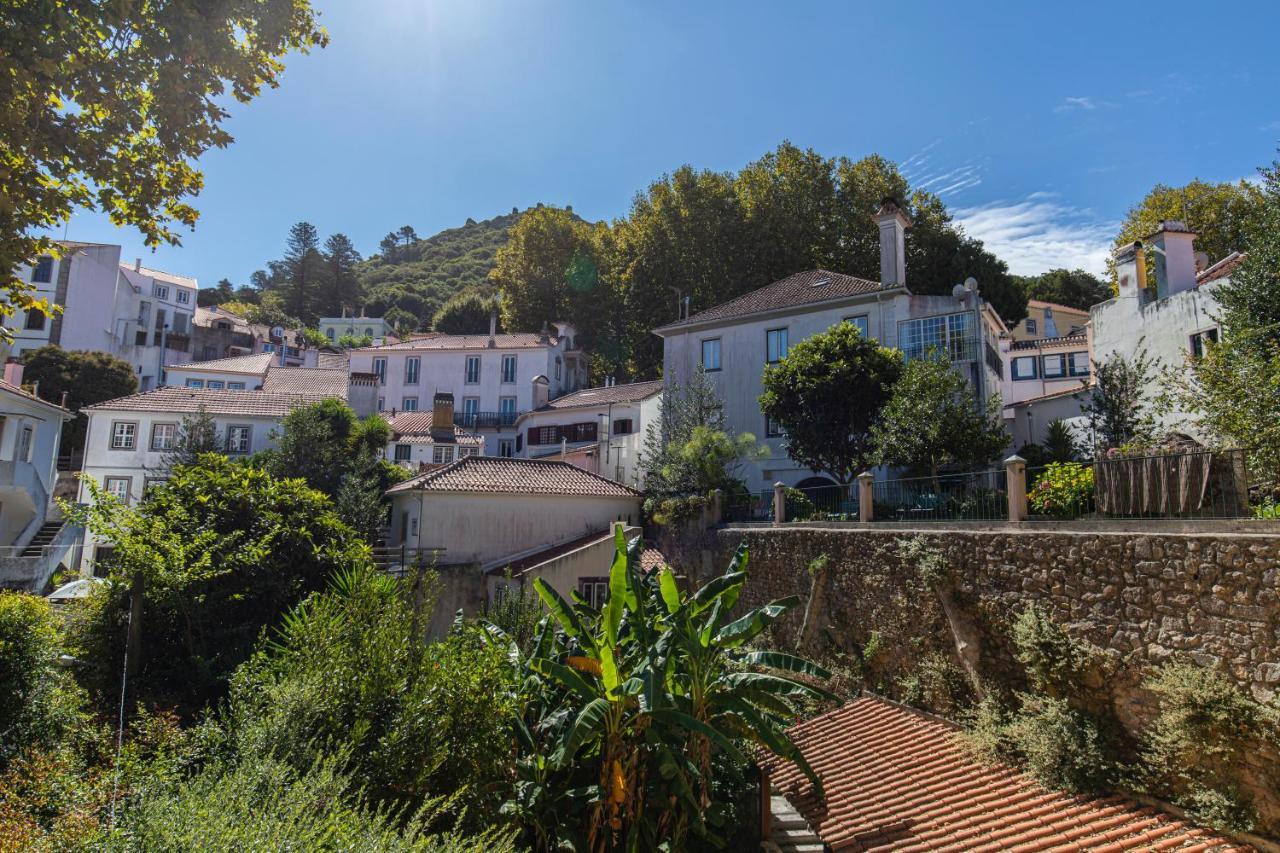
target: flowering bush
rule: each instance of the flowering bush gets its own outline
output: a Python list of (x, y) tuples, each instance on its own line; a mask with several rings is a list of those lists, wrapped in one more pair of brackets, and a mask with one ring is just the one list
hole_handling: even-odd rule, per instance
[(1031, 509), (1035, 514), (1066, 517), (1079, 512), (1085, 508), (1094, 496), (1094, 472), (1092, 466), (1071, 462), (1049, 464), (1031, 489), (1028, 496)]

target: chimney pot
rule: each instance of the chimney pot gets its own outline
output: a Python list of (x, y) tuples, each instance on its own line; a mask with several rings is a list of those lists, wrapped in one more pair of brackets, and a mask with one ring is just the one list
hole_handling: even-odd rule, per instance
[(1158, 298), (1195, 288), (1197, 271), (1194, 247), (1195, 234), (1183, 222), (1176, 220), (1161, 221), (1160, 230), (1151, 238), (1155, 248), (1155, 267)]
[(136, 256), (135, 262), (135, 266), (134, 268), (136, 272), (140, 272), (141, 268), (141, 258)]
[(433, 415), (431, 431), (452, 433), (454, 426), (454, 403), (453, 394), (446, 392), (437, 392), (433, 398), (432, 411)]

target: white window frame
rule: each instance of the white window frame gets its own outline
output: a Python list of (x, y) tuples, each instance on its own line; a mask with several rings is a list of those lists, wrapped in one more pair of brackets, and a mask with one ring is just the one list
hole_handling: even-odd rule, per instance
[(115, 450), (131, 451), (136, 449), (138, 425), (138, 421), (113, 421), (109, 443), (110, 449)]
[[(1091, 368), (1089, 355), (1089, 351), (1076, 351), (1068, 354), (1067, 362), (1068, 376), (1078, 378), (1091, 376)], [(1077, 361), (1078, 357), (1083, 363), (1083, 368), (1078, 367)]]
[(205, 383), (203, 379), (188, 377), (185, 381), (185, 387), (189, 388), (202, 389), (205, 387)]
[(386, 385), (386, 373), (387, 361), (385, 357), (375, 357), (372, 363), (372, 372), (378, 376), (379, 385)]
[(153, 283), (153, 287), (152, 294), (156, 299), (167, 300), (169, 296), (169, 286), (158, 283)]
[[(1041, 356), (1041, 377), (1046, 380), (1067, 378), (1067, 368), (1065, 355), (1060, 353), (1053, 354), (1046, 354)], [(1057, 363), (1053, 373), (1048, 365)]]
[[(149, 446), (152, 451), (165, 451), (173, 449), (176, 442), (178, 430), (178, 424), (173, 422), (154, 422), (152, 426)], [(159, 432), (160, 428), (168, 428), (171, 430), (168, 436), (167, 442), (158, 444), (156, 440), (160, 437)]]
[(246, 386), (245, 382), (239, 381), (229, 381), (227, 384), (227, 390), (246, 390)]
[(789, 351), (789, 333), (787, 327), (780, 327), (766, 330), (766, 364), (776, 364), (785, 359)]
[(859, 330), (862, 337), (867, 340), (871, 340), (869, 328), (869, 314), (859, 314), (845, 317), (841, 321), (849, 323)]
[[(250, 452), (252, 447), (252, 424), (230, 424), (227, 428), (226, 433), (227, 437), (226, 444), (228, 454), (235, 455), (246, 454)], [(243, 449), (238, 448), (236, 438), (237, 432), (242, 430), (244, 436)]]
[[(1028, 381), (1038, 379), (1038, 359), (1034, 356), (1016, 356), (1010, 359), (1010, 376), (1013, 381)], [(1030, 363), (1030, 375), (1021, 374), (1019, 370), (1019, 362)]]
[(225, 380), (219, 380), (211, 379), (206, 382), (206, 388), (212, 390), (225, 390)]
[(476, 385), (480, 383), (481, 371), (481, 360), (480, 356), (466, 356), (464, 366), (464, 384), (471, 385)]
[(433, 451), (432, 456), (433, 464), (448, 464), (454, 461), (452, 445), (438, 445), (433, 445)]
[[(722, 340), (719, 336), (714, 338), (709, 338), (701, 340), (701, 364), (705, 372), (716, 372), (722, 370)], [(714, 357), (714, 366), (708, 365), (708, 345), (713, 345), (712, 350)]]
[(176, 291), (176, 301), (180, 304), (190, 304), (190, 291), (181, 288)]
[(510, 458), (515, 456), (515, 443), (513, 439), (499, 439), (498, 444), (498, 457)]
[(405, 364), (405, 376), (404, 383), (407, 385), (415, 385), (419, 384), (420, 378), (420, 357), (413, 356), (406, 358)]
[(398, 462), (409, 462), (412, 458), (412, 446), (404, 443), (395, 443), (393, 450), (393, 461)]
[(407, 396), (402, 399), (402, 411), (409, 412), (414, 412), (418, 411), (418, 396)]
[[(125, 504), (129, 504), (131, 495), (132, 483), (132, 477), (126, 476), (110, 476), (104, 477), (103, 484), (103, 490), (112, 495)], [(123, 484), (123, 494), (121, 494), (119, 487), (112, 484)]]
[(517, 356), (513, 354), (502, 355), (501, 372), (501, 384), (514, 384), (517, 380)]

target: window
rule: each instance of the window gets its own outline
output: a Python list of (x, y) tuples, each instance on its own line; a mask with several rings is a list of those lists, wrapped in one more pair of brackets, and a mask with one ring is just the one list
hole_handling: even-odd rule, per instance
[(517, 355), (503, 355), (501, 365), (501, 382), (506, 384), (515, 383), (517, 374)]
[(53, 258), (50, 256), (42, 256), (37, 261), (32, 270), (31, 278), (31, 282), (36, 283), (49, 283), (52, 279)]
[(583, 577), (578, 580), (578, 593), (587, 604), (596, 609), (601, 609), (604, 605), (608, 595), (609, 579), (605, 577)]
[(248, 425), (230, 425), (227, 430), (227, 448), (229, 453), (236, 454), (250, 452), (252, 427)]
[(408, 357), (405, 363), (405, 384), (411, 385), (415, 385), (419, 383), (420, 363), (420, 357)]
[(498, 456), (509, 458), (514, 456), (514, 442), (510, 439), (500, 439), (498, 443)]
[(1061, 378), (1066, 375), (1065, 355), (1059, 354), (1042, 356), (1042, 377), (1046, 379)]
[(560, 428), (556, 426), (546, 426), (542, 427), (531, 428), (528, 432), (528, 443), (531, 445), (549, 445), (558, 443), (560, 439)]
[[(268, 342), (264, 342), (262, 345), (262, 351), (265, 353), (275, 353), (275, 344)], [(375, 361), (375, 373), (376, 371), (376, 359)]]
[(1037, 360), (1034, 356), (1024, 356), (1012, 359), (1011, 368), (1011, 376), (1013, 380), (1032, 380), (1037, 378), (1036, 364)]
[(459, 455), (462, 457), (478, 455), (478, 448), (471, 446), (461, 446), (459, 449)]
[(465, 384), (478, 384), (480, 380), (480, 371), (481, 361), (479, 356), (467, 356), (465, 363)]
[(1027, 318), (1025, 321), (1027, 334), (1034, 335), (1038, 333), (1037, 321), (1032, 318)]
[(705, 371), (719, 371), (721, 368), (721, 338), (702, 340), (702, 365)]
[(179, 304), (189, 304), (190, 300), (190, 291), (183, 289), (176, 290), (176, 299)]
[(411, 458), (411, 446), (407, 444), (396, 444), (394, 448), (394, 460), (397, 462), (408, 462)]
[(788, 355), (788, 330), (784, 328), (766, 331), (766, 361), (771, 364), (778, 363)]
[(189, 388), (204, 388), (204, 380), (195, 378), (187, 378), (184, 385)]
[(27, 330), (43, 330), (45, 326), (45, 314), (38, 309), (33, 308), (28, 311), (26, 315), (24, 327)]
[(463, 418), (462, 425), (468, 427), (475, 427), (479, 409), (479, 398), (475, 397), (465, 397), (462, 401), (462, 406)]
[(227, 390), (246, 390), (246, 385), (244, 382), (236, 381), (231, 381), (227, 383)]
[(558, 382), (562, 377), (562, 360), (558, 355), (555, 360), (555, 378)]
[(1077, 377), (1088, 377), (1090, 374), (1090, 368), (1089, 353), (1085, 351), (1076, 352), (1070, 353), (1068, 357), (1068, 371), (1070, 376)]
[(168, 286), (157, 283), (153, 283), (153, 296), (163, 300), (168, 298), (169, 294), (169, 290)]
[(128, 503), (131, 484), (131, 478), (127, 477), (107, 477), (104, 481), (105, 491), (124, 503)]
[(418, 411), (418, 399), (415, 395), (410, 397), (404, 397), (402, 401), (402, 410), (408, 412)]
[(377, 403), (377, 411), (381, 412), (385, 410), (385, 397), (379, 396)]
[(1198, 358), (1203, 356), (1206, 350), (1205, 342), (1208, 341), (1215, 343), (1219, 340), (1219, 334), (1218, 329), (1212, 328), (1194, 334), (1190, 336), (1191, 355)]
[(435, 445), (433, 448), (433, 463), (438, 464), (446, 464), (453, 461), (453, 447), (449, 445)]
[(34, 433), (33, 427), (24, 427), (21, 433), (17, 457), (18, 461), (27, 462), (31, 461), (32, 442)]
[(766, 415), (765, 420), (765, 433), (766, 437), (779, 437), (784, 434), (780, 426)]
[(157, 423), (152, 425), (150, 448), (154, 451), (167, 451), (173, 448), (176, 440), (177, 424), (173, 423)]
[(633, 433), (633, 420), (630, 418), (622, 418), (613, 420), (613, 426), (612, 435), (627, 435)]
[(130, 450), (135, 449), (137, 428), (137, 422), (113, 422), (112, 428), (111, 449), (125, 449)]
[(502, 426), (510, 426), (514, 424), (516, 416), (516, 397), (506, 396), (499, 399), (499, 411), (501, 416), (500, 420)]
[(953, 360), (971, 359), (976, 357), (976, 337), (973, 330), (974, 314), (964, 312), (903, 321), (899, 322), (899, 346), (908, 360), (923, 358), (933, 352)]
[(225, 388), (225, 384), (224, 380), (217, 380), (209, 379), (206, 384), (206, 388), (213, 390), (221, 390)]
[(385, 385), (386, 369), (386, 357), (373, 358), (373, 373), (377, 375), (379, 384)]
[(848, 322), (856, 328), (864, 339), (870, 339), (869, 328), (869, 320), (868, 315), (857, 315), (843, 318), (844, 322)]
[(367, 327), (365, 331), (365, 336), (370, 338), (374, 337), (374, 331), (372, 327)]
[(335, 338), (335, 330), (331, 327), (325, 330), (326, 338), (332, 342)]

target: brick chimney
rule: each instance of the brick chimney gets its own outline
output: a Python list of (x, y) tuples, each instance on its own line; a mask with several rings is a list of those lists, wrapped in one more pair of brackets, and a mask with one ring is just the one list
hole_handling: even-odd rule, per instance
[(875, 215), (879, 227), (881, 268), (880, 281), (884, 286), (905, 286), (905, 230), (913, 225), (910, 219), (899, 207), (895, 198), (890, 197), (884, 199), (880, 208)]
[(21, 387), (24, 371), (24, 365), (17, 357), (11, 357), (6, 360), (4, 367), (3, 378), (6, 383), (16, 387)]
[(1189, 229), (1185, 223), (1177, 220), (1166, 220), (1161, 222), (1159, 230), (1149, 238), (1154, 250), (1154, 261), (1157, 284), (1157, 296), (1162, 298), (1177, 293), (1196, 288), (1197, 263), (1193, 246), (1196, 234)]
[(451, 434), (454, 427), (454, 403), (453, 394), (446, 392), (436, 392), (433, 398), (432, 407), (432, 432), (442, 432)]

